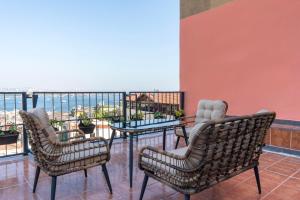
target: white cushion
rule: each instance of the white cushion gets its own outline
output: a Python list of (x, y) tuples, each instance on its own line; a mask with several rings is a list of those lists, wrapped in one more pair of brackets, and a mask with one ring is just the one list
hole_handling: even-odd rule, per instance
[(200, 129), (205, 123), (197, 123), (199, 124), (195, 124), (193, 128), (191, 130), (189, 136), (189, 140), (188, 138), (189, 141), (189, 145), (191, 143), (194, 137)]
[(56, 133), (54, 129), (50, 124), (49, 122), (49, 118), (47, 112), (42, 108), (36, 108), (29, 111), (28, 111), (32, 116), (34, 119), (36, 123), (39, 127), (37, 128), (42, 129), (43, 129), (48, 133), (49, 137), (49, 139), (53, 142), (59, 141), (56, 135)]
[(221, 100), (200, 100), (198, 104), (198, 108), (197, 109), (195, 123), (202, 123), (211, 120), (217, 120), (222, 119), (225, 117), (227, 105)]
[(182, 147), (184, 148), (180, 148), (168, 151), (168, 152), (172, 153), (176, 155), (183, 156), (186, 154), (188, 147)]
[[(175, 134), (178, 136), (184, 137), (184, 135), (182, 129), (183, 128), (179, 128), (175, 129)], [(190, 132), (192, 129), (192, 127), (187, 127), (185, 128), (186, 132), (188, 138), (190, 133)]]

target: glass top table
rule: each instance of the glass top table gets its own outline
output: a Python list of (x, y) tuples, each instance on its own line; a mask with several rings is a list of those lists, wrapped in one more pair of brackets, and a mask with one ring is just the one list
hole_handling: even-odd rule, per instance
[(185, 120), (177, 120), (157, 119), (154, 119), (150, 120), (142, 120), (138, 121), (122, 122), (113, 123), (109, 126), (113, 129), (125, 131), (129, 133), (137, 133), (142, 132), (146, 130), (156, 129), (160, 129), (174, 127), (184, 126), (184, 125), (189, 122)]
[(109, 144), (110, 149), (111, 147), (117, 130), (118, 131), (119, 131), (125, 135), (128, 134), (129, 138), (129, 177), (130, 187), (132, 187), (133, 167), (133, 137), (144, 132), (162, 132), (163, 134), (163, 150), (165, 150), (166, 142), (166, 131), (172, 129), (174, 129), (178, 127), (181, 127), (183, 132), (186, 144), (188, 144), (188, 140), (186, 132), (185, 127), (188, 123), (191, 123), (191, 121), (183, 119), (174, 120), (158, 119), (154, 119), (150, 120), (133, 121), (127, 122), (119, 122), (110, 124), (110, 128), (113, 130)]

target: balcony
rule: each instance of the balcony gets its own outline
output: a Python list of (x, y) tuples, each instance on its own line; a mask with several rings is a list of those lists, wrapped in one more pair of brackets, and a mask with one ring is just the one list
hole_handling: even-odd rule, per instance
[[(28, 146), (28, 139), (24, 129), (22, 120), (18, 112), (21, 110), (29, 110), (33, 108), (45, 108), (54, 127), (59, 131), (74, 129), (78, 129), (80, 117), (84, 113), (96, 127), (87, 137), (91, 136), (102, 137), (108, 140), (111, 138), (112, 131), (109, 127), (110, 123), (118, 121), (129, 121), (133, 119), (140, 118), (140, 120), (152, 120), (158, 117), (154, 114), (159, 114), (162, 121), (174, 120), (174, 113), (178, 110), (183, 109), (184, 92), (169, 92), (131, 92), (127, 94), (124, 92), (35, 92), (31, 94), (27, 94), (24, 92), (17, 93), (11, 92), (6, 92), (0, 93), (0, 124), (1, 130), (6, 131), (14, 124), (20, 134), (17, 141), (9, 144), (4, 144), (0, 145), (0, 157), (12, 156), (22, 154), (26, 154), (31, 150)], [(120, 132), (118, 132), (116, 138), (121, 138)]]
[[(175, 15), (177, 22), (171, 25), (168, 10), (179, 11), (176, 1), (157, 1), (155, 6), (143, 3), (119, 1), (116, 5), (110, 5), (109, 1), (87, 3), (83, 1), (74, 2), (20, 3), (4, 3), (0, 15), (4, 20), (0, 37), (0, 66), (6, 66), (2, 70), (1, 87), (13, 87), (20, 88), (28, 84), (34, 87), (58, 89), (53, 92), (43, 90), (15, 92), (0, 92), (0, 199), (77, 200), (94, 199), (137, 200), (191, 200), (292, 200), (300, 198), (300, 95), (299, 90), (300, 58), (299, 29), (300, 7), (299, 0), (291, 0), (287, 3), (273, 0), (180, 0), (180, 17)], [(180, 91), (131, 91), (127, 88), (173, 88)], [(121, 91), (78, 91), (77, 87), (106, 89), (116, 88), (126, 88)], [(24, 112), (37, 108), (42, 115)], [(203, 107), (199, 100), (206, 101)], [(218, 116), (213, 118), (214, 110)], [(179, 75), (176, 67), (179, 63)]]
[[(86, 113), (95, 125), (94, 131), (86, 136), (100, 136), (110, 141), (112, 132), (108, 125), (116, 120), (132, 120), (139, 116), (143, 119), (150, 121), (157, 117), (155, 113), (160, 112), (163, 116), (161, 120), (168, 121), (174, 120), (174, 112), (183, 108), (184, 92), (173, 92), (65, 92), (35, 92), (31, 94), (21, 93), (1, 93), (0, 102), (2, 106), (1, 121), (2, 130), (9, 127), (11, 122), (15, 122), (20, 133), (19, 137), (16, 143), (1, 146), (1, 152), (0, 167), (1, 171), (0, 188), (1, 193), (0, 199), (12, 199), (18, 196), (27, 199), (47, 199), (50, 195), (49, 187), (51, 178), (42, 172), (36, 194), (31, 193), (36, 165), (30, 150), (26, 131), (23, 127), (23, 123), (17, 111), (23, 109), (28, 109), (41, 107), (45, 108), (50, 118), (61, 123), (53, 124), (60, 130), (78, 128), (80, 113)], [(143, 179), (143, 173), (137, 166), (138, 155), (142, 147), (149, 145), (154, 147), (163, 148), (161, 132), (151, 132), (142, 135), (137, 138), (134, 145), (133, 185), (130, 189), (128, 182), (129, 177), (128, 170), (128, 140), (118, 131), (111, 150), (111, 160), (107, 166), (114, 192), (112, 196), (105, 185), (105, 181), (98, 168), (88, 169), (88, 178), (84, 178), (81, 172), (72, 173), (61, 177), (57, 185), (57, 199), (138, 199)], [(267, 147), (260, 159), (260, 166), (261, 182), (263, 189), (261, 196), (257, 192), (255, 179), (253, 171), (248, 171), (202, 192), (192, 196), (192, 199), (293, 199), (300, 194), (299, 186), (300, 182), (300, 158), (292, 157), (269, 152)], [(184, 195), (151, 179), (143, 199), (182, 199)], [(176, 138), (172, 130), (167, 132), (166, 150), (174, 149)], [(178, 146), (185, 147), (183, 139)], [(266, 137), (267, 145), (270, 138)]]

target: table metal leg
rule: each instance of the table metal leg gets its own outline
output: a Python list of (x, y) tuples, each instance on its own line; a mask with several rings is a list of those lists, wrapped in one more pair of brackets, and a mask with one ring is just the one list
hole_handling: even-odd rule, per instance
[(166, 129), (163, 129), (163, 150), (165, 150), (166, 144)]
[(130, 184), (130, 188), (132, 188), (133, 171), (133, 135), (131, 134), (129, 134), (129, 172)]
[(182, 126), (182, 129), (184, 137), (186, 144), (187, 146), (188, 144), (188, 139), (186, 131), (185, 126)]
[(109, 144), (109, 148), (110, 150), (112, 145), (116, 132), (116, 130), (113, 130)]
[(138, 142), (139, 138), (138, 139), (138, 135), (136, 135), (136, 142)]
[(123, 132), (123, 140), (126, 140), (128, 136), (127, 137), (127, 132)]

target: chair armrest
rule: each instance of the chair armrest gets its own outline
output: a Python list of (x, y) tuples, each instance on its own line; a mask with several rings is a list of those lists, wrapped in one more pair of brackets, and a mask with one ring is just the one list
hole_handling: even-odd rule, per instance
[(139, 167), (142, 171), (144, 169), (142, 165), (143, 165), (143, 162), (152, 165), (158, 165), (158, 163), (160, 167), (165, 166), (165, 170), (167, 167), (171, 169), (176, 170), (183, 172), (185, 172), (184, 166), (186, 161), (186, 157), (185, 156), (181, 156), (165, 151), (149, 146), (142, 148), (139, 154)]
[(100, 137), (93, 137), (89, 138), (86, 138), (78, 140), (68, 141), (63, 141), (52, 143), (55, 145), (62, 147), (68, 147), (68, 146), (82, 143), (91, 142), (102, 142), (106, 144), (107, 146), (107, 142), (104, 138)]
[(195, 115), (193, 116), (187, 116), (180, 118), (179, 119), (185, 122), (186, 126), (188, 124), (194, 123), (195, 121), (196, 116)]
[[(68, 136), (66, 139), (66, 141), (70, 141), (76, 139), (84, 139), (85, 137), (85, 133), (79, 129), (70, 129), (72, 130), (57, 131), (56, 132), (57, 135), (61, 135), (67, 133), (68, 133)], [(73, 133), (71, 132), (76, 132), (79, 134), (72, 137), (69, 137), (70, 134), (69, 133)]]
[(184, 156), (180, 156), (166, 151), (150, 146), (145, 146), (147, 147), (143, 147), (140, 152), (140, 156), (146, 154), (143, 152), (147, 150), (157, 154), (162, 154), (160, 155), (168, 156), (168, 157), (180, 160), (184, 160), (187, 158)]
[[(152, 163), (154, 162), (159, 163), (160, 167), (166, 169), (166, 167), (170, 168), (169, 171), (173, 169), (173, 170), (177, 170), (178, 172), (189, 173), (194, 172), (200, 169), (201, 169), (202, 165), (196, 165), (192, 166), (187, 164), (187, 157), (178, 155), (165, 151), (149, 146), (142, 148), (139, 155), (139, 169), (144, 170), (143, 165), (142, 167), (143, 158), (145, 159), (149, 159)], [(165, 167), (161, 167), (164, 166), (166, 166)], [(186, 167), (189, 166), (188, 168)]]
[(56, 134), (60, 135), (66, 133), (78, 132), (80, 136), (81, 134), (81, 137), (86, 135), (85, 134), (82, 130), (78, 129), (71, 129), (71, 130), (57, 131), (56, 130)]
[[(110, 150), (109, 149), (107, 141), (104, 138), (100, 137), (94, 137), (85, 139), (70, 141), (63, 142), (59, 142), (51, 143), (56, 147), (54, 148), (59, 149), (62, 151), (58, 153), (53, 153), (46, 151), (40, 147), (39, 150), (40, 151), (44, 154), (50, 157), (56, 157), (61, 156), (67, 154), (83, 151), (88, 150), (105, 147), (107, 152), (109, 153)], [(83, 148), (76, 148), (76, 145), (80, 145), (81, 143)], [(89, 145), (92, 144), (94, 145)]]

